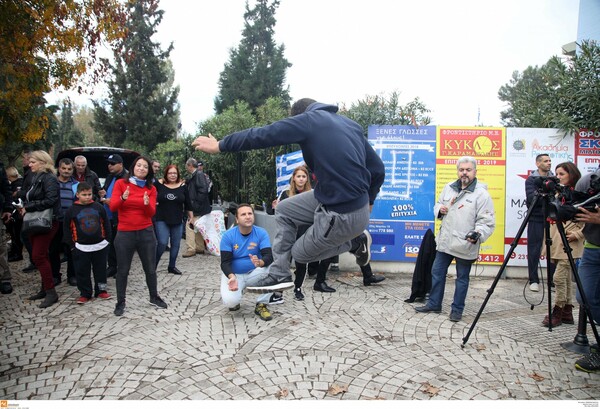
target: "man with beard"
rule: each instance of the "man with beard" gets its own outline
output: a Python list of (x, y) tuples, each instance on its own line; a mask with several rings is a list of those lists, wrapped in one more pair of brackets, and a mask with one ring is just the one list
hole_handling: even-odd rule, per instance
[(456, 271), (457, 275), (453, 302), (451, 306), (450, 321), (457, 322), (461, 320), (469, 283), (469, 276), (472, 263), (477, 259), (481, 243), (491, 236), (495, 228), (494, 207), (486, 185), (478, 181), (476, 177), (476, 158), (465, 156), (457, 160), (458, 180), (447, 184), (444, 188), (434, 208), (434, 215), (442, 221), (436, 241), (437, 246), (435, 258), (432, 268), (432, 286), (429, 299), (426, 305), (414, 308), (417, 312), (424, 313), (432, 312), (441, 313), (446, 280), (447, 270), (454, 258), (456, 262)]

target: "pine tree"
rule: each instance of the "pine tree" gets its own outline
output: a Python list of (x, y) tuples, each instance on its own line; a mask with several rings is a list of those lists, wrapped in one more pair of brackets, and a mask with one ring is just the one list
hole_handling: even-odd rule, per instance
[(109, 98), (102, 102), (94, 102), (95, 110), (95, 129), (104, 136), (105, 140), (113, 146), (124, 147), (150, 152), (160, 143), (176, 138), (179, 119), (179, 106), (177, 100), (180, 87), (173, 87), (173, 71), (168, 58), (173, 48), (172, 44), (163, 52), (159, 44), (152, 41), (152, 37), (161, 21), (164, 12), (158, 8), (159, 0), (137, 0), (129, 3), (131, 17), (127, 25), (129, 33), (122, 52), (115, 54), (115, 63), (112, 68), (113, 77), (108, 83)]
[(229, 107), (235, 106), (236, 101), (244, 101), (248, 103), (253, 112), (271, 97), (279, 98), (288, 107), (290, 102), (289, 89), (284, 87), (286, 76), (286, 71), (291, 65), (284, 56), (285, 45), (277, 46), (274, 39), (275, 12), (281, 1), (259, 0), (251, 11), (247, 1), (244, 16), (245, 23), (241, 41), (238, 47), (230, 51), (230, 57), (219, 77), (219, 93), (214, 102), (215, 111), (219, 114)]
[(60, 120), (57, 130), (52, 136), (55, 147), (55, 154), (65, 149), (83, 145), (83, 133), (76, 127), (74, 122), (72, 104), (70, 100), (64, 100), (61, 111)]

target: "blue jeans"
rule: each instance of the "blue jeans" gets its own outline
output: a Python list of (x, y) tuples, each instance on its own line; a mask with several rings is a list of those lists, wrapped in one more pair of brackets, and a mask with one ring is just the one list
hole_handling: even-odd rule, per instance
[[(600, 249), (584, 248), (583, 255), (580, 261), (578, 269), (578, 274), (585, 292), (586, 300), (591, 310), (593, 318), (596, 323), (600, 323)], [(581, 294), (578, 287), (577, 292), (577, 301), (582, 304)]]
[(474, 260), (467, 260), (456, 257), (443, 252), (437, 251), (432, 268), (432, 286), (429, 299), (427, 306), (432, 309), (441, 311), (444, 294), (446, 281), (447, 270), (453, 259), (456, 259), (456, 267), (457, 277), (455, 287), (454, 298), (451, 307), (452, 312), (456, 312), (462, 314), (464, 309), (466, 296), (468, 291), (469, 281), (469, 277), (471, 266)]
[(155, 221), (155, 226), (157, 239), (156, 258), (156, 264), (158, 265), (159, 261), (167, 246), (170, 238), (171, 247), (170, 248), (168, 268), (171, 269), (175, 268), (176, 264), (176, 259), (179, 252), (183, 228), (183, 223), (171, 225), (163, 221)]

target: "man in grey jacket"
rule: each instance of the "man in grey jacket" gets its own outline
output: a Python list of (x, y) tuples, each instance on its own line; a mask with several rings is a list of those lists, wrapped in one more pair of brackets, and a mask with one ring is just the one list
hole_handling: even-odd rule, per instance
[(461, 320), (469, 283), (469, 276), (472, 263), (477, 259), (481, 243), (488, 239), (492, 234), (495, 228), (494, 207), (486, 185), (478, 181), (476, 177), (476, 159), (466, 155), (457, 160), (458, 180), (447, 184), (440, 195), (437, 203), (434, 208), (434, 215), (442, 220), (441, 228), (436, 239), (437, 249), (432, 270), (432, 286), (428, 303), (423, 306), (414, 308), (418, 312), (426, 313), (428, 312), (441, 313), (448, 267), (454, 258), (456, 262), (456, 270), (457, 276), (453, 302), (451, 306), (450, 321), (457, 322)]

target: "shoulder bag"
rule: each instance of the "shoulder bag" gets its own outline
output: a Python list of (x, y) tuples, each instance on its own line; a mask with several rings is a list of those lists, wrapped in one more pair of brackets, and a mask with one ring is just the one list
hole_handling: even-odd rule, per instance
[(52, 208), (50, 208), (40, 211), (36, 211), (26, 212), (23, 218), (23, 222), (22, 229), (23, 233), (27, 235), (35, 235), (44, 234), (50, 232), (52, 228), (52, 222), (53, 212)]

